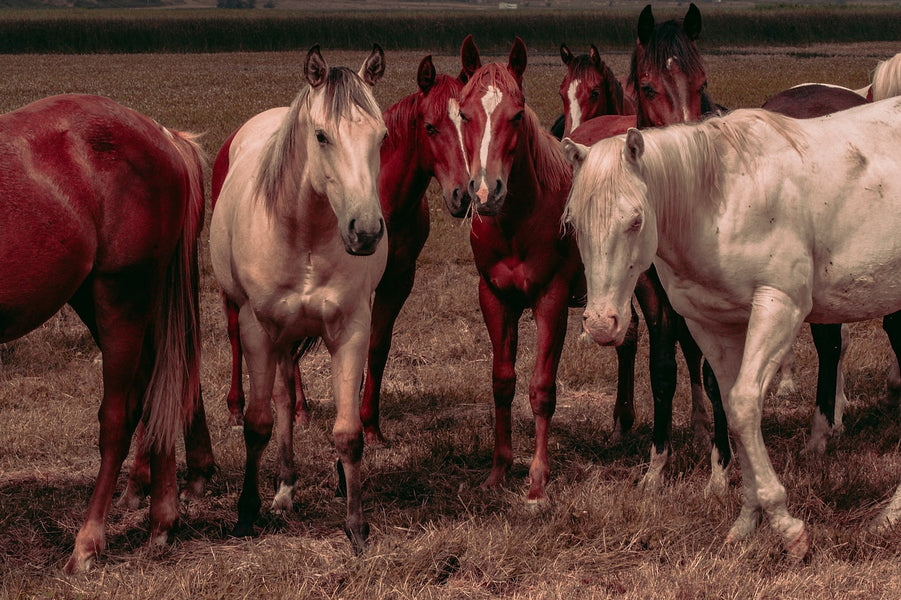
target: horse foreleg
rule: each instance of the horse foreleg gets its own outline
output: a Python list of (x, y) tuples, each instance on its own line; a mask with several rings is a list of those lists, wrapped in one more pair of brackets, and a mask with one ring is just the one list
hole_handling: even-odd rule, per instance
[(296, 398), (295, 391), (295, 369), (298, 362), (289, 354), (278, 364), (273, 391), (273, 397), (277, 418), (276, 442), (278, 447), (278, 468), (275, 484), (276, 492), (272, 501), (271, 510), (277, 513), (286, 513), (291, 511), (293, 507), (293, 497), (296, 487), (296, 476), (294, 464), (293, 439), (293, 427)]
[(231, 534), (236, 537), (254, 536), (254, 524), (259, 514), (261, 503), (259, 492), (259, 468), (261, 456), (271, 437), (274, 420), (270, 401), (272, 394), (276, 372), (276, 358), (268, 335), (258, 323), (248, 302), (240, 310), (240, 325), (246, 351), (246, 356), (250, 378), (250, 402), (246, 408), (243, 428), (246, 452), (245, 471), (241, 494), (238, 503), (238, 520)]
[(623, 434), (631, 430), (636, 417), (634, 399), (635, 363), (639, 336), (638, 327), (638, 316), (633, 306), (631, 320), (623, 343), (616, 347), (618, 368), (617, 385), (617, 393), (613, 412), (614, 424), (609, 443), (617, 444), (621, 441)]
[(367, 322), (365, 331), (359, 331), (347, 338), (336, 340), (325, 339), (332, 357), (332, 382), (336, 411), (336, 419), (332, 430), (335, 449), (339, 458), (339, 468), (344, 474), (347, 496), (345, 531), (356, 553), (363, 552), (370, 528), (363, 515), (362, 501), (361, 464), (364, 444), (363, 437), (363, 426), (360, 418), (359, 393), (366, 353), (366, 349), (370, 328)]
[(387, 270), (376, 290), (372, 311), (372, 321), (363, 394), (360, 409), (361, 417), (364, 429), (365, 442), (372, 445), (387, 443), (380, 428), (379, 415), (380, 393), (385, 369), (392, 340), (394, 323), (413, 287), (415, 271), (415, 263), (405, 273), (396, 273), (392, 270)]
[[(744, 503), (739, 518), (730, 531), (729, 539), (734, 540), (746, 536), (753, 528), (751, 521), (759, 508), (766, 512), (772, 526), (782, 538), (786, 552), (794, 559), (801, 559), (807, 554), (809, 543), (804, 522), (789, 515), (786, 503), (786, 491), (774, 470), (765, 446), (761, 430), (761, 416), (763, 399), (785, 353), (789, 350), (810, 307), (809, 302), (803, 306), (782, 291), (765, 286), (755, 292), (739, 370), (734, 384), (727, 394), (726, 407), (729, 424), (739, 441), (739, 457), (741, 461)], [(734, 340), (732, 346), (741, 348), (741, 340)]]
[(704, 497), (723, 497), (728, 487), (728, 469), (732, 456), (727, 421), (720, 390), (717, 379), (708, 361), (704, 359), (702, 370), (706, 392), (711, 402), (713, 411), (714, 431), (713, 442), (711, 450), (711, 474), (704, 491)]
[(529, 473), (530, 477), (530, 487), (527, 498), (530, 503), (540, 502), (546, 499), (545, 490), (550, 471), (547, 450), (550, 424), (556, 405), (556, 378), (567, 328), (568, 306), (564, 299), (568, 299), (568, 282), (558, 282), (554, 285), (550, 286), (538, 301), (533, 311), (537, 329), (536, 361), (530, 381), (529, 398), (535, 424), (535, 449)]
[(677, 316), (670, 306), (669, 302), (657, 277), (655, 269), (652, 267), (639, 279), (635, 294), (644, 315), (649, 334), (649, 355), (651, 387), (654, 404), (652, 443), (650, 464), (647, 472), (640, 483), (641, 489), (653, 489), (660, 484), (662, 473), (672, 456), (671, 437), (673, 397), (675, 393), (677, 377), (677, 368), (675, 356), (677, 337)]
[(843, 409), (846, 402), (841, 364), (847, 346), (848, 334), (847, 325), (837, 324), (811, 324), (810, 329), (819, 360), (816, 399), (816, 410), (812, 420), (810, 438), (807, 444), (807, 450), (818, 455), (824, 455), (828, 438), (839, 434), (842, 428), (842, 419)]
[(511, 408), (515, 390), (516, 380), (515, 365), (518, 342), (518, 322), (521, 315), (521, 309), (510, 307), (497, 298), (483, 278), (479, 281), (479, 299), (482, 312), (492, 346), (492, 386), (494, 405), (494, 418), (495, 440), (493, 454), (492, 469), (483, 487), (493, 488), (502, 485), (513, 462), (512, 447), (512, 419)]
[[(711, 440), (711, 417), (708, 411), (707, 407), (710, 402), (704, 390), (704, 383), (702, 371), (703, 354), (688, 330), (684, 320), (674, 312), (674, 317), (677, 322), (677, 331), (679, 342), (689, 375), (691, 392), (692, 408), (690, 422), (694, 436), (695, 446), (705, 451), (710, 448)], [(714, 421), (717, 416), (714, 411)]]

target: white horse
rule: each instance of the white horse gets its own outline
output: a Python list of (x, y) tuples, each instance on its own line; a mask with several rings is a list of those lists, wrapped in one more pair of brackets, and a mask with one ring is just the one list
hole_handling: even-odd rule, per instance
[(329, 68), (316, 45), (307, 54), (303, 72), (308, 84), (289, 107), (271, 109), (248, 120), (226, 144), (227, 160), (217, 160), (217, 167), (227, 169), (212, 215), (210, 245), (214, 273), (226, 299), (239, 308), (239, 325), (250, 378), (250, 399), (245, 416), (246, 469), (234, 535), (250, 536), (261, 504), (258, 489), (259, 460), (273, 430), (272, 397), (278, 413), (279, 469), (273, 510), (291, 510), (295, 481), (292, 439), (295, 392), (293, 362), (295, 350), (309, 348), (311, 341), (321, 337), (331, 356), (333, 390), (337, 413), (332, 435), (347, 482), (347, 533), (356, 551), (362, 550), (369, 528), (362, 515), (360, 472), (363, 440), (358, 398), (369, 338), (372, 296), (386, 265), (387, 247), (377, 185), (381, 145), (387, 129), (370, 87), (384, 75), (384, 52), (376, 45), (358, 73), (345, 68)]
[[(785, 491), (772, 466), (761, 435), (761, 411), (765, 392), (803, 322), (842, 323), (879, 317), (901, 310), (901, 155), (901, 99), (894, 98), (817, 119), (795, 120), (761, 110), (742, 110), (700, 124), (629, 133), (600, 142), (589, 149), (565, 139), (564, 148), (577, 171), (564, 219), (574, 228), (587, 274), (588, 302), (583, 322), (586, 332), (599, 344), (619, 344), (629, 324), (631, 297), (637, 276), (654, 262), (674, 308), (683, 315), (716, 376), (723, 395), (729, 426), (737, 439), (743, 486), (743, 507), (728, 536), (729, 541), (745, 538), (755, 529), (759, 512), (765, 511), (791, 557), (802, 558), (810, 547), (804, 523), (788, 514)], [(901, 514), (901, 489), (876, 521), (876, 528), (896, 523)]]

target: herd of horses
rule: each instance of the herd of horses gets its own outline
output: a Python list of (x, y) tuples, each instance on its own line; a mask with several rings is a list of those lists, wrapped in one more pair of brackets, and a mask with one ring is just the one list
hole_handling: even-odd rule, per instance
[[(810, 321), (820, 361), (813, 448), (822, 451), (829, 433), (840, 428), (843, 393), (840, 360), (848, 339), (844, 322), (882, 316), (894, 350), (901, 353), (901, 256), (891, 241), (901, 196), (896, 180), (901, 103), (879, 87), (856, 91), (814, 83), (772, 97), (764, 110), (727, 111), (708, 96), (705, 70), (695, 43), (701, 31), (701, 13), (692, 3), (684, 18), (656, 24), (649, 4), (641, 13), (628, 80), (619, 82), (593, 45), (588, 54), (576, 56), (563, 44), (562, 115), (552, 132), (543, 128), (523, 93), (527, 47), (516, 37), (506, 63), (484, 64), (471, 35), (462, 42), (459, 75), (438, 74), (429, 55), (419, 65), (416, 91), (382, 112), (371, 93), (386, 69), (384, 51), (377, 44), (358, 70), (329, 66), (316, 45), (303, 63), (306, 84), (289, 107), (274, 108), (250, 119), (229, 136), (212, 164), (211, 264), (223, 298), (233, 359), (228, 405), (231, 425), (242, 428), (246, 447), (245, 473), (233, 535), (252, 535), (261, 507), (258, 479), (261, 455), (277, 427), (278, 462), (273, 511), (290, 511), (296, 484), (292, 446), (294, 422), (309, 420), (298, 362), (320, 340), (330, 353), (336, 417), (332, 432), (347, 509), (345, 530), (356, 552), (364, 550), (368, 531), (361, 500), (360, 463), (365, 445), (385, 441), (379, 426), (379, 396), (395, 320), (412, 289), (417, 259), (430, 232), (426, 188), (436, 178), (451, 216), (470, 219), (480, 307), (491, 340), (495, 435), (492, 466), (484, 486), (502, 486), (513, 462), (511, 417), (520, 316), (531, 309), (537, 331), (536, 355), (528, 390), (536, 431), (527, 501), (542, 502), (549, 477), (548, 434), (556, 402), (556, 381), (570, 306), (586, 306), (582, 328), (598, 343), (616, 345), (619, 368), (613, 431), (620, 436), (634, 424), (633, 388), (639, 307), (649, 331), (654, 422), (650, 466), (640, 485), (655, 487), (670, 457), (677, 344), (690, 368), (694, 435), (712, 447), (709, 494), (725, 490), (732, 431), (742, 473), (744, 505), (728, 539), (747, 537), (764, 511), (793, 558), (809, 551), (805, 525), (790, 515), (760, 434), (761, 402), (780, 365), (790, 366), (791, 344), (804, 320)], [(198, 245), (204, 210), (203, 157), (195, 139), (100, 97), (69, 95), (47, 98), (0, 117), (0, 232), (0, 343), (25, 335), (69, 303), (88, 327), (103, 356), (99, 475), (66, 572), (86, 571), (105, 546), (105, 523), (117, 478), (136, 432), (137, 453), (122, 503), (132, 505), (149, 489), (151, 544), (164, 544), (178, 518), (175, 443), (183, 434), (189, 474), (182, 496), (199, 496), (215, 468), (199, 379)], [(891, 527), (901, 515), (901, 490), (876, 523)], [(896, 399), (901, 382), (896, 363), (888, 387)], [(244, 364), (250, 379), (249, 401), (241, 388)]]

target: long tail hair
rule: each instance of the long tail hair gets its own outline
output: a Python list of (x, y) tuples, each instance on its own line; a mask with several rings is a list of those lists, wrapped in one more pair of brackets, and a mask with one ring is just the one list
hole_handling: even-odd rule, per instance
[(198, 256), (199, 234), (204, 222), (204, 173), (206, 158), (196, 135), (168, 130), (163, 130), (170, 135), (183, 164), (184, 192), (184, 222), (181, 236), (166, 272), (156, 317), (152, 326), (152, 346), (155, 350), (152, 373), (144, 400), (143, 416), (146, 426), (145, 445), (156, 450), (172, 450), (179, 434), (189, 424), (201, 399), (200, 388), (200, 371), (201, 337), (199, 311), (199, 277)]

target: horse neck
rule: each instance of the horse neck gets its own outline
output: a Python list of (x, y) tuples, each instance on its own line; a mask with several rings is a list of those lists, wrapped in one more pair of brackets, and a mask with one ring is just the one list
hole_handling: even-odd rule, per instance
[(419, 149), (421, 145), (416, 137), (417, 121), (413, 116), (417, 95), (413, 94), (397, 103), (384, 112), (384, 119), (388, 128), (388, 143), (383, 145), (380, 157), (379, 192), (384, 218), (390, 223), (391, 215), (409, 210), (418, 205), (428, 188), (433, 172), (423, 161), (423, 156)]
[(518, 214), (532, 213), (533, 211), (552, 212), (559, 218), (562, 213), (571, 184), (572, 176), (571, 170), (555, 140), (544, 133), (537, 120), (537, 115), (527, 107), (523, 123), (523, 130), (519, 138), (515, 156), (508, 180), (508, 194), (515, 198)]

